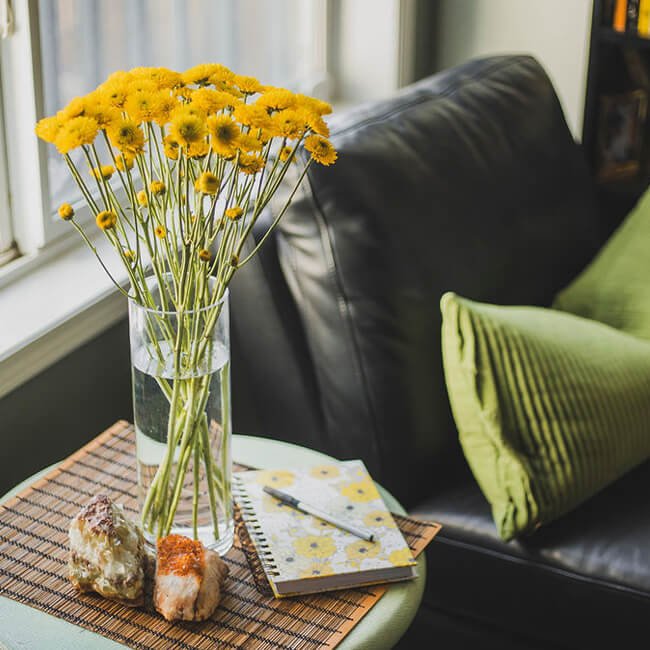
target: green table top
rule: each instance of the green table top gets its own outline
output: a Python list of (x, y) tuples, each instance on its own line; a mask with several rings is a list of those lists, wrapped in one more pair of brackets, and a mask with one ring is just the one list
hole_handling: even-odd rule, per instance
[[(119, 650), (125, 646), (35, 609), (4, 597), (0, 597), (0, 650)], [(360, 649), (367, 650), (379, 650), (393, 647), (409, 626), (420, 604), (425, 586), (426, 564), (424, 553), (418, 559), (417, 569), (418, 578), (407, 582), (391, 585), (386, 593), (351, 631), (338, 647), (342, 650)], [(275, 440), (241, 435), (233, 435), (233, 460), (255, 467), (266, 468), (285, 466), (299, 466), (333, 461), (331, 457), (303, 447)], [(391, 494), (378, 485), (379, 490), (389, 509), (400, 514), (407, 514)], [(52, 468), (48, 467), (18, 485), (0, 499), (4, 501), (18, 492)]]

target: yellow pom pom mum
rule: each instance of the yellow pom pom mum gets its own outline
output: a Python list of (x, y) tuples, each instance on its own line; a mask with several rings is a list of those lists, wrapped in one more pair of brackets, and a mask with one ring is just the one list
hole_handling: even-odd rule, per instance
[(193, 114), (188, 111), (180, 114), (172, 119), (170, 126), (170, 134), (175, 141), (185, 147), (191, 144), (201, 141), (206, 135), (206, 128), (204, 120), (199, 115)]
[(225, 210), (225, 216), (229, 219), (234, 221), (240, 219), (243, 214), (243, 210), (240, 206), (236, 206)]
[(71, 220), (74, 215), (74, 210), (71, 205), (67, 203), (64, 203), (59, 206), (58, 211), (59, 216), (62, 220), (67, 221)]
[(304, 145), (306, 150), (311, 153), (311, 158), (316, 162), (322, 165), (327, 166), (333, 164), (337, 158), (337, 153), (330, 141), (318, 135), (311, 135), (305, 139)]
[(64, 123), (57, 133), (55, 140), (55, 144), (58, 150), (61, 154), (65, 154), (74, 149), (82, 145), (91, 144), (94, 140), (99, 130), (97, 122), (92, 118), (80, 116), (72, 119)]
[(49, 143), (54, 143), (58, 134), (61, 124), (56, 116), (42, 118), (36, 125), (35, 130), (36, 135), (41, 139)]
[(144, 148), (144, 134), (135, 121), (130, 119), (123, 119), (112, 125), (107, 132), (111, 144), (124, 153), (125, 152), (133, 156), (142, 152)]
[(155, 195), (163, 195), (166, 191), (166, 186), (164, 182), (157, 180), (155, 180), (150, 183), (149, 188), (151, 192)]
[(165, 238), (167, 234), (167, 230), (164, 226), (160, 225), (157, 225), (154, 231), (156, 236), (160, 239), (164, 239)]
[(252, 175), (257, 173), (264, 168), (265, 161), (261, 156), (242, 153), (239, 157), (238, 162), (240, 171), (247, 175)]
[(197, 179), (195, 185), (196, 190), (201, 193), (211, 195), (215, 195), (219, 190), (220, 184), (220, 180), (217, 176), (210, 172), (203, 172)]
[(211, 144), (213, 149), (216, 153), (227, 157), (233, 155), (235, 147), (241, 134), (239, 127), (235, 121), (228, 115), (210, 116), (207, 123), (211, 138)]
[(106, 231), (114, 228), (117, 222), (117, 217), (116, 212), (104, 210), (106, 211), (99, 212), (96, 217), (96, 224), (101, 230)]
[(100, 167), (95, 167), (90, 170), (90, 174), (98, 180), (104, 179), (105, 180), (109, 180), (115, 172), (115, 168), (111, 165), (103, 165)]
[(116, 156), (115, 163), (116, 166), (119, 171), (124, 172), (133, 168), (134, 162), (134, 156), (124, 153)]
[(137, 193), (136, 197), (138, 202), (140, 206), (146, 206), (148, 203), (148, 199), (147, 194), (145, 190), (142, 190)]

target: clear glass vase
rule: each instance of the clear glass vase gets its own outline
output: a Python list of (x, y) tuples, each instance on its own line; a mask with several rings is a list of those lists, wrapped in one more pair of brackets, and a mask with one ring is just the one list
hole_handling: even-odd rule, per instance
[(155, 301), (154, 307), (145, 307), (130, 299), (129, 314), (134, 417), (136, 440), (138, 494), (145, 537), (153, 545), (158, 538), (175, 532), (201, 541), (222, 555), (232, 546), (234, 530), (231, 489), (231, 437), (230, 362), (228, 297), (227, 290), (219, 301), (199, 309), (180, 312), (160, 309), (159, 293), (152, 291)]

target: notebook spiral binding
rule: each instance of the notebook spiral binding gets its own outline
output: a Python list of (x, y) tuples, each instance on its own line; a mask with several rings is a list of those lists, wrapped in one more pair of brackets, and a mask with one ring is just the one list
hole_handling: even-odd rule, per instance
[(280, 575), (277, 566), (274, 561), (267, 541), (260, 526), (250, 500), (237, 474), (234, 474), (232, 478), (233, 496), (235, 497), (248, 532), (257, 552), (260, 563), (267, 574), (271, 576), (276, 576)]

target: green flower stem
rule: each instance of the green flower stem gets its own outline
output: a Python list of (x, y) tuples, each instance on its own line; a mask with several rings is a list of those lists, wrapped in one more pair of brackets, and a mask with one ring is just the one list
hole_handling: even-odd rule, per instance
[(193, 466), (193, 481), (194, 479), (193, 490), (192, 516), (193, 532), (194, 539), (198, 539), (198, 518), (199, 496), (200, 474), (200, 460), (201, 444), (194, 444), (193, 449), (194, 453)]

